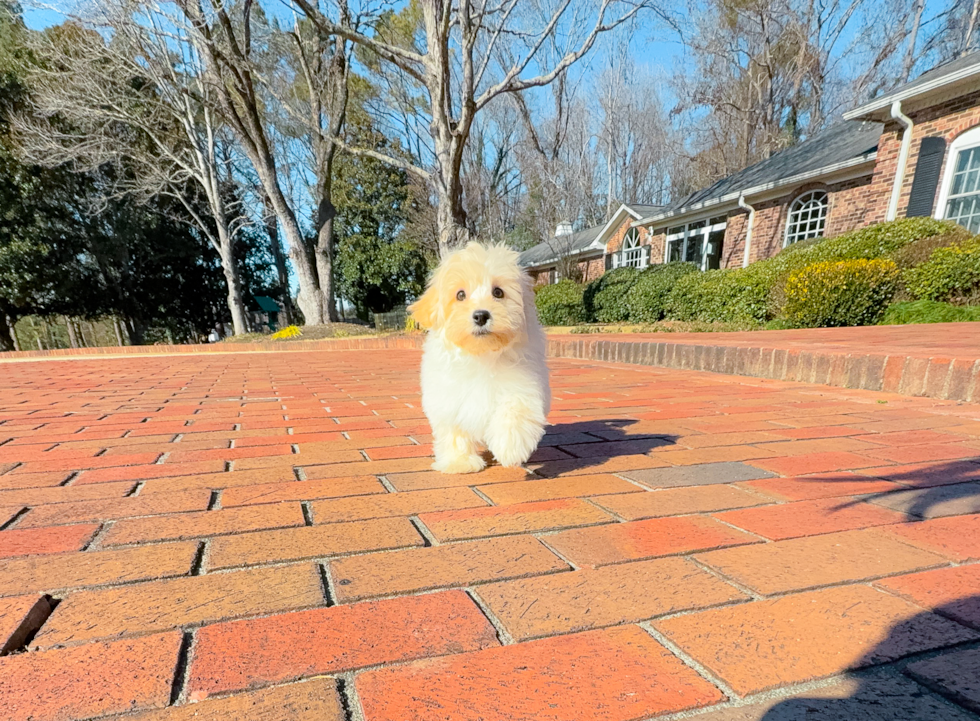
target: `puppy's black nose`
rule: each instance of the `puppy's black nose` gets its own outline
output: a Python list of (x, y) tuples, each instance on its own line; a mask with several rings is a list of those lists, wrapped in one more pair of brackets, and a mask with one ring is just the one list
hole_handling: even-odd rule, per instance
[(478, 310), (473, 313), (472, 317), (477, 326), (483, 327), (490, 319), (491, 315), (488, 311), (484, 310)]

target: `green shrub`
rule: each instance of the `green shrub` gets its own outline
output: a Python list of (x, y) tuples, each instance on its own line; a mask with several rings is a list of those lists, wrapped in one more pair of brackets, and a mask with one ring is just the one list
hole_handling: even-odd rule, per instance
[(761, 323), (767, 319), (767, 301), (771, 284), (767, 276), (761, 273), (756, 273), (750, 269), (729, 269), (715, 270), (684, 276), (677, 281), (667, 301), (666, 316), (672, 319), (690, 321), (743, 323), (748, 322)]
[(562, 326), (575, 325), (586, 321), (585, 308), (583, 302), (583, 287), (567, 279), (554, 284), (540, 287), (536, 292), (536, 306), (540, 322), (547, 326)]
[(915, 267), (907, 269), (903, 274), (903, 280), (909, 295), (914, 299), (964, 303), (977, 299), (980, 294), (980, 237), (974, 237), (959, 243), (936, 249), (927, 261)]
[(686, 275), (697, 272), (697, 266), (691, 263), (681, 262), (654, 265), (642, 271), (626, 297), (626, 305), (628, 312), (628, 318), (631, 322), (646, 323), (656, 322), (664, 318), (670, 293), (677, 281)]
[(906, 269), (918, 266), (927, 261), (937, 249), (963, 243), (972, 238), (971, 232), (957, 225), (952, 231), (921, 238), (892, 252), (888, 257), (895, 262), (900, 269)]
[(607, 272), (587, 285), (583, 296), (587, 319), (592, 322), (622, 322), (627, 320), (629, 314), (626, 299), (627, 295), (639, 276), (640, 271), (631, 267), (624, 267)]
[(940, 221), (930, 218), (908, 218), (873, 225), (830, 238), (802, 241), (786, 248), (772, 258), (754, 263), (745, 269), (745, 284), (753, 286), (757, 295), (765, 293), (767, 297), (764, 310), (754, 305), (756, 319), (763, 322), (780, 316), (786, 303), (786, 283), (791, 273), (817, 263), (842, 260), (892, 258), (901, 267), (906, 267), (903, 253), (908, 253), (909, 262), (915, 253), (904, 249), (915, 244), (929, 242), (938, 246), (963, 237), (964, 229), (949, 221)]
[(785, 288), (786, 302), (783, 311), (784, 317), (798, 327), (814, 327), (871, 325), (879, 321), (897, 288), (899, 272), (893, 261), (880, 259), (853, 259), (816, 263), (791, 273), (787, 279)]
[(885, 325), (980, 321), (980, 306), (957, 306), (950, 304), (927, 300), (895, 303), (888, 307), (880, 323)]
[(670, 294), (668, 301), (667, 317), (675, 320), (712, 322), (722, 320), (727, 316), (725, 308), (726, 274), (730, 271), (720, 270), (710, 270), (684, 276), (678, 280)]

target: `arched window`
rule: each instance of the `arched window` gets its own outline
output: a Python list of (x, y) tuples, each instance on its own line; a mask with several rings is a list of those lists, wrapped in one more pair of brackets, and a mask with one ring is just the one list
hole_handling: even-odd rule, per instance
[(640, 238), (638, 229), (632, 227), (626, 234), (623, 244), (621, 266), (628, 266), (638, 268), (644, 267), (644, 249), (640, 244)]
[(961, 134), (951, 144), (940, 197), (936, 210), (938, 217), (952, 220), (965, 227), (973, 233), (980, 231), (980, 126)]
[(828, 194), (820, 189), (803, 193), (793, 201), (790, 207), (787, 224), (785, 241), (784, 245), (788, 246), (799, 241), (823, 236), (828, 208)]

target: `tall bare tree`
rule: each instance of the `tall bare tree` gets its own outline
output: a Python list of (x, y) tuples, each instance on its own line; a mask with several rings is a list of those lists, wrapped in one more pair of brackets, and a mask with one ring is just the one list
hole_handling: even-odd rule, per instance
[[(429, 182), (437, 199), (439, 247), (442, 254), (469, 238), (463, 191), (462, 164), (476, 116), (499, 96), (549, 85), (590, 52), (601, 35), (623, 24), (644, 10), (656, 9), (655, 0), (603, 0), (596, 2), (565, 0), (534, 2), (524, 0), (420, 0), (421, 31), (413, 44), (389, 42), (386, 38), (353, 30), (323, 10), (314, 0), (294, 1), (322, 31), (345, 39), (370, 51), (384, 64), (407, 76), (426, 90), (429, 118), (428, 127), (433, 158), (426, 166), (362, 148), (346, 148), (351, 152), (371, 155), (409, 171)], [(562, 55), (553, 58), (546, 52), (549, 41), (558, 35), (563, 38)], [(340, 16), (350, 14), (346, 0), (336, 0)]]
[[(197, 47), (179, 34), (151, 6), (108, 0), (87, 17), (86, 27), (71, 24), (31, 36), (35, 55), (45, 60), (31, 70), (34, 111), (15, 120), (18, 139), (25, 154), (36, 162), (52, 165), (71, 163), (82, 171), (110, 163), (119, 165), (115, 186), (106, 190), (111, 195), (128, 194), (142, 201), (160, 193), (177, 198), (219, 255), (228, 288), (228, 305), (236, 335), (248, 331), (235, 246), (239, 231), (250, 222), (234, 183), (232, 138), (215, 114), (213, 88), (204, 78), (205, 70)], [(193, 188), (206, 200), (207, 214), (202, 213)], [(111, 31), (111, 41), (105, 42), (100, 30)]]
[(257, 15), (259, 11), (250, 0), (232, 6), (221, 0), (175, 0), (177, 11), (172, 22), (181, 34), (192, 38), (202, 57), (207, 70), (206, 76), (223, 120), (231, 129), (254, 170), (276, 216), (286, 242), (299, 287), (297, 302), (307, 324), (321, 324), (330, 320), (330, 302), (324, 297), (314, 255), (308, 246), (300, 224), (294, 200), (287, 194), (281, 155), (277, 151), (265, 109), (268, 98), (263, 96), (256, 41), (268, 41), (268, 36), (262, 34)]

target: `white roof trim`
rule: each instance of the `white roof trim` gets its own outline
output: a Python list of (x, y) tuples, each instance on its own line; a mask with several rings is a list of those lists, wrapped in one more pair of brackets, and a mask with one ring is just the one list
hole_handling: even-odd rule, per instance
[(914, 87), (908, 87), (904, 90), (900, 89), (875, 99), (843, 114), (844, 120), (851, 120), (860, 119), (870, 114), (889, 109), (893, 101), (903, 101), (918, 97), (952, 84), (980, 75), (980, 57), (978, 63), (951, 73), (940, 76), (930, 81)]
[(606, 244), (604, 237), (608, 231), (618, 227), (622, 221), (616, 221), (624, 210), (636, 220), (641, 220), (641, 215), (625, 204), (621, 204), (620, 206), (600, 231), (593, 242), (588, 249), (604, 250)]
[[(786, 187), (849, 170), (857, 169), (869, 164), (873, 165), (878, 152), (874, 151), (864, 155), (821, 168), (805, 172), (776, 181), (751, 187), (743, 190), (738, 190), (711, 200), (641, 219), (631, 224), (634, 227), (649, 225), (658, 222), (685, 217), (701, 211), (709, 211), (720, 212), (728, 206), (737, 207), (739, 195), (744, 195), (746, 199), (750, 196)], [(859, 177), (865, 173), (859, 173), (853, 177)]]
[[(566, 258), (572, 258), (581, 259), (588, 255), (596, 253), (598, 250), (601, 254), (602, 248), (597, 249), (590, 246), (570, 254)], [(556, 263), (562, 260), (558, 257), (554, 257), (552, 258), (538, 262), (532, 265), (522, 266), (527, 270), (536, 270)]]

